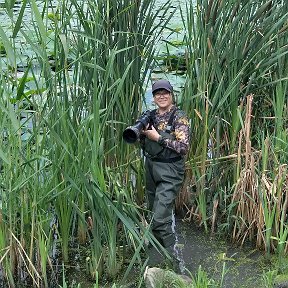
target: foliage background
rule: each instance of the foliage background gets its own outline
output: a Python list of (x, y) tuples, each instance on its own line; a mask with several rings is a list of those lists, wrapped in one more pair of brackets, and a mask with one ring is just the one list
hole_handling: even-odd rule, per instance
[[(69, 252), (76, 243), (87, 248), (88, 255), (82, 260), (91, 279), (101, 278), (104, 272), (112, 280), (121, 271), (122, 265), (130, 261), (124, 279), (135, 262), (142, 263), (140, 252), (145, 237), (153, 239), (141, 222), (143, 196), (142, 159), (138, 148), (122, 143), (122, 130), (135, 121), (145, 102), (145, 93), (155, 62), (155, 45), (173, 14), (169, 14), (171, 3), (167, 3), (155, 10), (154, 1), (105, 0), (80, 2), (76, 1), (59, 1), (56, 6), (47, 1), (39, 3), (34, 0), (23, 0), (18, 14), (12, 13), (16, 1), (5, 2), (4, 11), (9, 20), (9, 29), (0, 27), (2, 54), (0, 80), (1, 173), (0, 262), (5, 282), (14, 287), (22, 277), (34, 285), (48, 285), (51, 278), (58, 281), (53, 269), (55, 258), (66, 264), (71, 258)], [(283, 256), (287, 250), (287, 233), (286, 218), (287, 202), (287, 21), (288, 7), (286, 1), (244, 1), (198, 0), (194, 5), (180, 6), (184, 29), (186, 79), (178, 103), (192, 119), (192, 139), (190, 153), (187, 159), (187, 177), (177, 203), (179, 208), (186, 207), (186, 219), (194, 220), (208, 231), (225, 233), (241, 243), (249, 239), (268, 252), (276, 251)], [(23, 20), (28, 10), (32, 12), (32, 25), (27, 25)], [(60, 255), (55, 254), (56, 248), (62, 249)]]

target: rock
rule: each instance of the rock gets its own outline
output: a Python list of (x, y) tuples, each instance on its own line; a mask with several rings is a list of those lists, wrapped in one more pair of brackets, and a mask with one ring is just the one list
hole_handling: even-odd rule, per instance
[(276, 283), (272, 286), (275, 288), (288, 288), (288, 282), (285, 282), (281, 283)]
[(288, 288), (288, 275), (282, 274), (275, 276), (273, 288)]
[(165, 270), (160, 268), (154, 267), (149, 268), (148, 266), (147, 266), (144, 273), (144, 279), (146, 287), (147, 288), (157, 288), (161, 287), (165, 288), (174, 287), (180, 286), (178, 287), (185, 287), (183, 286), (184, 284), (186, 288), (187, 287), (192, 283), (192, 279), (189, 277), (185, 275), (180, 275), (170, 270)]

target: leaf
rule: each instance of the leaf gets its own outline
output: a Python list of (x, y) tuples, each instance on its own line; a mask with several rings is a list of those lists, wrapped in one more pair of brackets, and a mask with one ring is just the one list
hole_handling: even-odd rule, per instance
[(15, 38), (21, 27), (22, 23), (23, 15), (26, 7), (27, 1), (28, 0), (23, 0), (23, 5), (22, 3), (21, 9), (19, 13), (19, 15), (15, 24), (15, 26), (13, 32), (12, 37)]
[(15, 105), (8, 105), (8, 116), (10, 117), (13, 128), (14, 126), (15, 131), (18, 131), (20, 128), (20, 124), (19, 119), (18, 121), (14, 108), (13, 110), (14, 106)]
[(83, 65), (89, 68), (95, 68), (97, 70), (101, 70), (99, 71), (105, 72), (105, 69), (98, 65), (93, 63), (83, 62)]
[(68, 49), (69, 51), (68, 47), (66, 35), (62, 34), (59, 34), (59, 37), (62, 44), (65, 56), (65, 62), (67, 61), (68, 55)]
[(31, 60), (28, 64), (28, 66), (22, 78), (21, 79), (18, 87), (17, 90), (16, 100), (18, 100), (19, 101), (24, 93), (25, 86), (29, 70), (30, 70), (31, 66)]
[(12, 17), (13, 13), (13, 8), (15, 4), (15, 0), (5, 0), (5, 7), (10, 17)]
[(39, 29), (40, 34), (42, 39), (43, 44), (46, 44), (46, 37), (47, 39), (46, 29), (43, 22), (41, 15), (36, 4), (35, 0), (31, 0), (31, 5), (33, 13), (35, 17), (36, 22)]
[(37, 45), (38, 44), (22, 30), (21, 31), (21, 32), (26, 41), (27, 41), (35, 53), (40, 56), (44, 59), (46, 58), (46, 56), (45, 51), (41, 49), (42, 48)]
[(11, 165), (11, 162), (10, 161), (1, 148), (0, 149), (0, 157), (6, 164)]
[(0, 27), (0, 37), (2, 41), (4, 47), (7, 54), (7, 56), (10, 62), (10, 65), (13, 67), (15, 67), (16, 63), (16, 58), (14, 53), (14, 49), (13, 49), (11, 44), (2, 27), (1, 25)]

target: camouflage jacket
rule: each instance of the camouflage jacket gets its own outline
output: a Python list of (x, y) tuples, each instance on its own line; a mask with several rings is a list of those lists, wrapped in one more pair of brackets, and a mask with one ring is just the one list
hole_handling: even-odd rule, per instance
[(158, 132), (162, 131), (164, 132), (167, 126), (170, 116), (175, 109), (177, 109), (174, 116), (174, 120), (172, 126), (171, 135), (175, 136), (175, 140), (169, 139), (165, 139), (163, 146), (171, 149), (182, 155), (187, 154), (189, 149), (190, 135), (190, 127), (189, 120), (187, 116), (184, 111), (178, 109), (174, 105), (170, 110), (161, 115), (156, 111), (153, 125)]

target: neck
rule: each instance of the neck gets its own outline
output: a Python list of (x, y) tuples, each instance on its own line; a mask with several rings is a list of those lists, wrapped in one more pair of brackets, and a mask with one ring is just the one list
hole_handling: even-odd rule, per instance
[(169, 106), (164, 108), (158, 107), (158, 112), (159, 114), (163, 114), (169, 111), (173, 106), (173, 104), (172, 104)]

